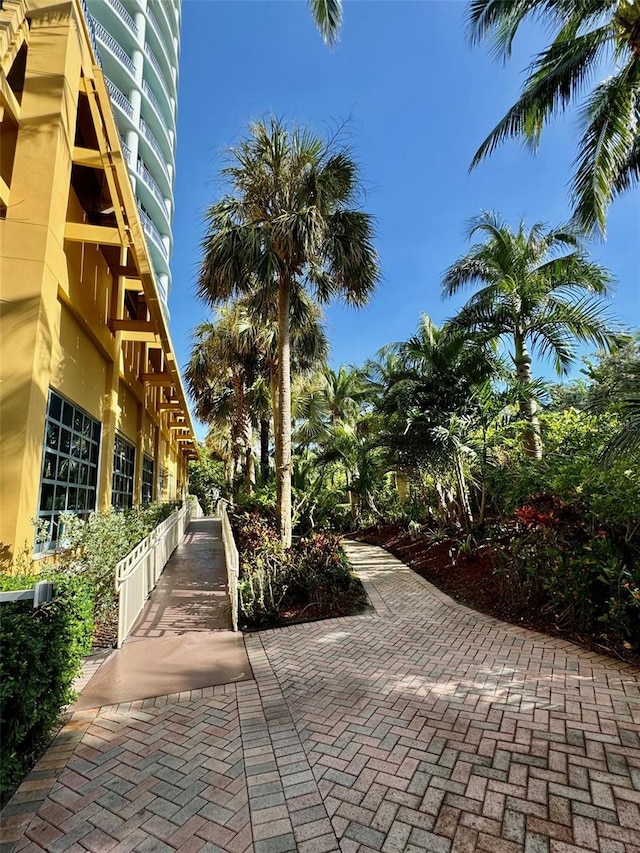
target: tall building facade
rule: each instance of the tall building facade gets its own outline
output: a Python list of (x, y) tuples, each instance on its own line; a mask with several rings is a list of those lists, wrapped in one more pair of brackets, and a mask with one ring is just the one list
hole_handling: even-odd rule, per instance
[(181, 0), (87, 0), (88, 13), (104, 75), (114, 108), (114, 112), (146, 239), (149, 247), (158, 287), (165, 309), (170, 285), (170, 261), (172, 246), (173, 193), (174, 189), (176, 116)]

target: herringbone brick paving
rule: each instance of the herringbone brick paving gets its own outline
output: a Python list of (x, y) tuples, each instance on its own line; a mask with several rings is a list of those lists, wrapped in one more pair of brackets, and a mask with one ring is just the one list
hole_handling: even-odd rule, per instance
[(504, 624), (456, 604), (378, 548), (349, 543), (349, 550), (379, 613), (308, 624), (248, 636), (247, 645), (256, 681), (210, 688), (76, 713), (5, 811), (2, 852), (15, 851), (180, 853), (322, 851), (405, 851), (523, 853), (640, 853), (640, 672), (556, 639)]

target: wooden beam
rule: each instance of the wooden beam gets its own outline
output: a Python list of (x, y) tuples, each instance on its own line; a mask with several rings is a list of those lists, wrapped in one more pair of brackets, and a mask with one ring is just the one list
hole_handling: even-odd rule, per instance
[(126, 319), (113, 319), (108, 321), (108, 325), (113, 333), (120, 332), (123, 340), (143, 342), (147, 342), (155, 340), (156, 336), (156, 328), (154, 323), (145, 321), (138, 321)]
[(84, 223), (66, 222), (65, 228), (64, 238), (69, 241), (102, 245), (123, 246), (122, 238), (119, 229), (111, 227), (99, 226)]
[(104, 164), (101, 152), (98, 150), (75, 146), (73, 150), (72, 158), (73, 164), (97, 168), (104, 169)]
[(173, 402), (166, 402), (160, 403), (157, 407), (158, 411), (178, 411), (184, 409), (183, 405), (180, 400)]
[(140, 275), (136, 268), (136, 267), (128, 265), (114, 265), (110, 267), (111, 273), (116, 276), (123, 276), (127, 278), (134, 279), (140, 279)]
[(143, 285), (141, 280), (133, 278), (125, 277), (124, 286), (127, 291), (140, 293), (143, 292)]
[(0, 75), (0, 95), (2, 98), (7, 109), (15, 123), (19, 123), (21, 111), (20, 105), (15, 96), (4, 75)]
[(0, 176), (0, 204), (4, 205), (5, 207), (9, 205), (9, 188), (5, 181)]
[(173, 386), (175, 382), (174, 378), (168, 373), (152, 373), (142, 373), (140, 376), (140, 380), (148, 385), (157, 386)]

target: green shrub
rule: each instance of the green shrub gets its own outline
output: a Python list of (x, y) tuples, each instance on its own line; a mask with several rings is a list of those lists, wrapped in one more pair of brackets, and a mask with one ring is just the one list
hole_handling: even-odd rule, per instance
[[(90, 651), (93, 626), (93, 588), (88, 578), (43, 572), (38, 579), (54, 581), (54, 600), (34, 610), (30, 601), (1, 604), (0, 635), (0, 725), (2, 729), (0, 783), (0, 795), (6, 795), (15, 786), (46, 744), (62, 708), (73, 700), (72, 682), (79, 670), (82, 656)], [(1, 575), (0, 590), (28, 589), (34, 586), (34, 576)]]
[(212, 515), (215, 510), (216, 500), (220, 495), (226, 495), (225, 468), (224, 463), (213, 459), (207, 456), (206, 451), (202, 450), (199, 458), (189, 463), (189, 488), (191, 493), (197, 497), (205, 515)]
[(567, 504), (556, 496), (540, 495), (516, 512), (517, 524), (503, 533), (498, 551), (497, 573), (501, 580), (504, 598), (515, 611), (523, 613), (535, 608), (552, 615), (557, 625), (581, 632), (604, 635), (609, 639), (631, 648), (640, 644), (640, 609), (637, 592), (640, 585), (640, 572), (636, 564), (628, 565), (620, 542), (605, 529), (594, 528), (591, 518), (579, 504)]
[(233, 516), (234, 533), (240, 556), (239, 605), (244, 627), (258, 627), (276, 624), (282, 621), (286, 611), (294, 608), (298, 613), (312, 606), (319, 608), (323, 615), (351, 608), (358, 609), (365, 605), (366, 597), (359, 581), (352, 572), (338, 536), (326, 533), (316, 534), (294, 540), (291, 550), (283, 548), (272, 521), (255, 514)]
[(57, 555), (57, 562), (60, 570), (75, 575), (81, 575), (90, 580), (95, 590), (95, 620), (103, 620), (113, 612), (117, 602), (114, 584), (115, 565), (122, 559), (159, 524), (169, 516), (179, 504), (158, 502), (144, 506), (136, 506), (123, 512), (94, 512), (84, 521), (73, 515), (63, 516), (63, 548)]

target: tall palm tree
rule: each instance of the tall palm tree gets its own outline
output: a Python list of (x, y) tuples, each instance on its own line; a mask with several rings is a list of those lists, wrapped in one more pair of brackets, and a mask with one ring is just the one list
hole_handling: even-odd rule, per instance
[(606, 295), (611, 278), (609, 271), (589, 261), (575, 232), (567, 228), (546, 230), (543, 224), (536, 222), (527, 234), (523, 221), (515, 232), (495, 213), (486, 212), (471, 221), (468, 237), (480, 234), (484, 239), (447, 269), (443, 281), (443, 295), (450, 296), (469, 286), (479, 288), (451, 322), (451, 327), (482, 335), (487, 340), (508, 342), (518, 384), (522, 392), (520, 409), (529, 426), (525, 433), (525, 449), (533, 456), (541, 458), (542, 450), (535, 398), (532, 389), (531, 353), (537, 351), (541, 357), (551, 357), (558, 374), (566, 373), (576, 357), (575, 342), (592, 342), (604, 348), (609, 346), (613, 338), (608, 326), (601, 301), (596, 297)]
[(278, 394), (276, 444), (279, 449), (277, 469), (278, 525), (284, 547), (290, 546), (292, 529), (291, 482), (291, 353), (290, 310), (292, 288), (308, 286), (320, 303), (341, 295), (348, 304), (363, 305), (370, 298), (378, 279), (378, 259), (372, 244), (373, 218), (356, 207), (359, 194), (358, 169), (348, 150), (333, 140), (326, 141), (309, 130), (296, 127), (290, 130), (278, 118), (252, 123), (248, 137), (230, 152), (231, 164), (222, 172), (229, 185), (229, 194), (209, 209), (198, 285), (201, 296), (213, 303), (238, 295), (246, 295), (262, 290), (268, 294), (277, 283), (278, 325)]
[(553, 32), (551, 44), (536, 56), (529, 68), (520, 97), (482, 143), (473, 159), (472, 168), (508, 138), (522, 138), (535, 150), (538, 146), (543, 128), (558, 113), (564, 112), (584, 95), (604, 65), (610, 75), (596, 85), (583, 100), (579, 111), (582, 127), (572, 184), (572, 198), (577, 222), (588, 231), (597, 226), (604, 234), (607, 208), (615, 196), (637, 184), (640, 174), (640, 2), (636, 0), (482, 0), (470, 0), (467, 16), (471, 43), (489, 40), (496, 55), (508, 60), (517, 31), (527, 19), (543, 20)]

